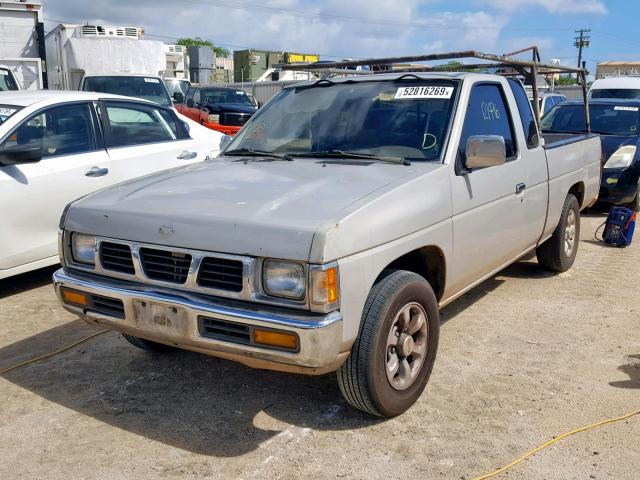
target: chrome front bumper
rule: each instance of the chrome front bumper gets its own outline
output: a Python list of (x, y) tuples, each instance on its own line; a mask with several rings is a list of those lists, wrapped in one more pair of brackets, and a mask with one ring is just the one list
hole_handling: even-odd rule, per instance
[[(77, 315), (89, 323), (104, 325), (114, 330), (158, 342), (211, 355), (238, 361), (252, 367), (311, 374), (322, 374), (337, 369), (348, 356), (348, 352), (340, 352), (342, 341), (342, 316), (338, 311), (323, 315), (304, 311), (276, 308), (243, 302), (232, 302), (190, 292), (184, 292), (83, 273), (61, 268), (53, 274), (54, 287), (59, 299), (66, 310)], [(298, 337), (299, 350), (295, 352), (206, 338), (200, 334), (199, 318), (203, 316), (227, 322), (295, 333)], [(124, 318), (97, 313), (85, 307), (66, 304), (61, 297), (61, 287), (122, 301), (124, 308)], [(151, 305), (177, 308), (182, 315), (172, 321), (159, 324), (152, 319), (143, 318), (139, 306), (141, 302)]]

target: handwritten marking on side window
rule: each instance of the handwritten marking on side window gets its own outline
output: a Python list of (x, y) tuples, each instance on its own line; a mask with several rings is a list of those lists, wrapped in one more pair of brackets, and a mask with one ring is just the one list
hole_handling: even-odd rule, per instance
[(498, 108), (495, 103), (491, 101), (489, 102), (484, 102), (484, 100), (481, 104), (481, 108), (483, 119), (486, 121), (494, 121), (500, 119), (501, 114)]

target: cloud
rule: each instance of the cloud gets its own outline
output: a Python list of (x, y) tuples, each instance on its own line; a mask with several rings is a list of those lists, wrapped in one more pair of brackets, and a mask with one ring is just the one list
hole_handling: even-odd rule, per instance
[(603, 1), (599, 0), (483, 0), (482, 3), (489, 5), (497, 9), (513, 12), (525, 8), (543, 8), (551, 13), (566, 14), (607, 14), (608, 10)]

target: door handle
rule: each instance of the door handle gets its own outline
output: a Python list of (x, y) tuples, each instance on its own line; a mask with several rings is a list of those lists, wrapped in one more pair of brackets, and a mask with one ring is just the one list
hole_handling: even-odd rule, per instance
[(88, 170), (85, 174), (85, 176), (90, 177), (101, 177), (106, 175), (110, 172), (108, 168), (103, 168), (95, 166)]
[(526, 184), (522, 183), (520, 183), (516, 185), (516, 194), (520, 194), (521, 193), (526, 189)]
[(176, 158), (180, 160), (189, 160), (194, 158), (197, 157), (198, 153), (196, 152), (182, 151)]

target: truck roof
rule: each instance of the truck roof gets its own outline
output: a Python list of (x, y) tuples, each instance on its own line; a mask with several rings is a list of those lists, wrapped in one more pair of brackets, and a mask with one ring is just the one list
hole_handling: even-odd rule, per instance
[(618, 89), (636, 89), (640, 88), (640, 77), (636, 76), (615, 76), (595, 80), (591, 86), (591, 90), (604, 89), (609, 89), (613, 88)]
[[(327, 80), (333, 83), (357, 82), (378, 81), (389, 81), (396, 80), (402, 77), (409, 76), (427, 80), (450, 80), (461, 79), (470, 76), (480, 76), (502, 78), (502, 76), (491, 74), (468, 72), (422, 72), (418, 71), (412, 72), (403, 71), (401, 72), (393, 72), (377, 74), (342, 77), (332, 77)], [(311, 80), (284, 87), (285, 89), (294, 88), (307, 85), (313, 85), (321, 80)]]
[(149, 103), (156, 106), (156, 104), (137, 98), (93, 92), (71, 91), (37, 90), (32, 91), (28, 90), (10, 91), (0, 92), (0, 104), (15, 105), (25, 107), (41, 102), (46, 103), (56, 103), (54, 101), (62, 98), (68, 101), (74, 101), (108, 99), (123, 99), (132, 100)]

